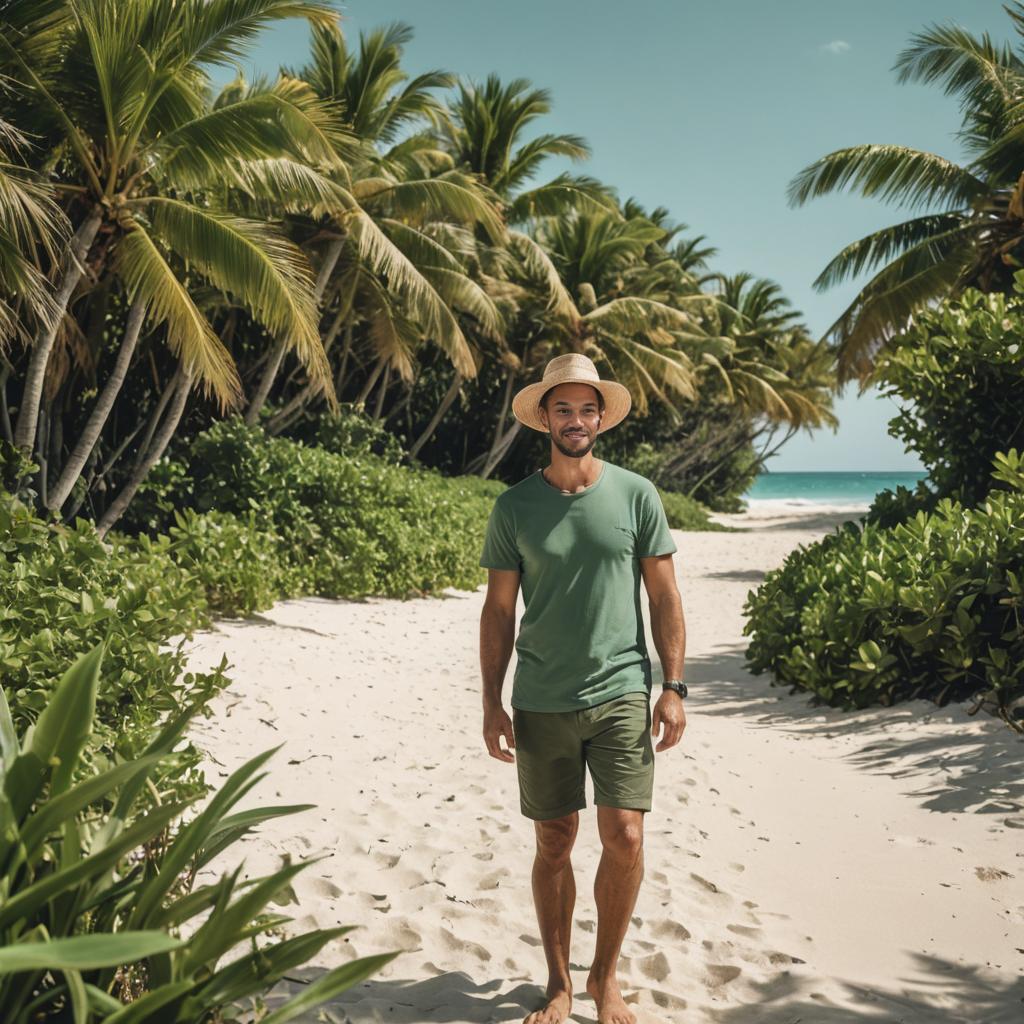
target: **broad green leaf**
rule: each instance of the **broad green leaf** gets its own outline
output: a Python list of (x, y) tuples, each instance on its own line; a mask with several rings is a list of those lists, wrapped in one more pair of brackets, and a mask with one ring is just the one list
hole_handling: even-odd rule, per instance
[(400, 951), (357, 959), (330, 971), (310, 984), (307, 989), (284, 1005), (263, 1018), (260, 1024), (284, 1024), (319, 1006), (368, 977), (396, 957)]
[(45, 765), (54, 765), (51, 780), (51, 793), (59, 793), (68, 785), (92, 728), (100, 669), (104, 652), (104, 644), (98, 644), (65, 672), (36, 723), (31, 740), (30, 752)]
[(0, 949), (0, 974), (31, 970), (79, 971), (130, 963), (160, 952), (167, 952), (181, 947), (185, 941), (158, 931), (97, 933), (39, 942), (10, 945)]

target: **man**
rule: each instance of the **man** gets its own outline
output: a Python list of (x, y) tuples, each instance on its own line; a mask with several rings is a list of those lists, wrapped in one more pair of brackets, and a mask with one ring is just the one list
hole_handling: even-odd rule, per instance
[[(675, 746), (685, 728), (683, 668), (686, 629), (671, 556), (676, 550), (656, 487), (644, 477), (592, 456), (596, 436), (623, 420), (632, 403), (626, 387), (600, 378), (591, 359), (577, 353), (551, 359), (541, 381), (519, 391), (513, 399), (513, 414), (525, 425), (551, 434), (551, 464), (500, 494), (490, 516), (480, 564), (490, 571), (480, 630), (484, 739), (491, 757), (516, 764), (522, 813), (535, 821), (536, 851), (532, 875), (534, 901), (549, 973), (544, 1007), (526, 1017), (526, 1024), (561, 1024), (570, 1012), (572, 997), (569, 952), (575, 888), (570, 856), (584, 802), (584, 765), (591, 771), (602, 851), (594, 889), (598, 918), (595, 954), (586, 987), (597, 1004), (599, 1024), (636, 1024), (624, 1002), (616, 976), (617, 961), (643, 876), (643, 820), (651, 805), (654, 763), (651, 737), (660, 735), (657, 752)], [(648, 593), (653, 636), (666, 682), (651, 715), (649, 699), (653, 683), (640, 602), (641, 576)], [(509, 717), (502, 705), (501, 689), (514, 644), (518, 656)], [(514, 616), (521, 583), (525, 609), (516, 637)]]

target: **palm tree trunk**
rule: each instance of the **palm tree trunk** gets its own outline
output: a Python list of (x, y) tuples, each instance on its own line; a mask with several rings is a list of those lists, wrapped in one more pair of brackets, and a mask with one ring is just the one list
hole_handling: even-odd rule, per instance
[(91, 211), (73, 236), (69, 252), (70, 257), (55, 295), (56, 315), (32, 348), (27, 369), (13, 442), (28, 455), (34, 447), (46, 369), (55, 339), (72, 294), (84, 272), (84, 262), (102, 222), (103, 215), (102, 208), (97, 205)]
[(345, 331), (345, 337), (337, 376), (336, 377), (335, 388), (336, 394), (340, 394), (344, 382), (347, 365), (351, 351), (354, 331), (354, 324), (350, 318)]
[(434, 415), (424, 430), (409, 451), (409, 459), (415, 459), (422, 448), (433, 434), (445, 414), (457, 396), (465, 377), (460, 371), (456, 371), (451, 384)]
[(180, 363), (174, 379), (174, 394), (164, 422), (142, 462), (133, 472), (129, 480), (105, 512), (97, 525), (97, 531), (101, 539), (121, 517), (151, 469), (162, 456), (175, 432), (182, 417), (193, 380), (192, 374), (184, 370)]
[(145, 435), (137, 451), (132, 469), (133, 473), (138, 469), (148, 450), (161, 418), (168, 403), (175, 392), (175, 379), (173, 376), (162, 392), (148, 422)]
[(511, 371), (507, 374), (501, 410), (498, 415), (490, 447), (486, 454), (474, 458), (466, 468), (470, 472), (474, 472), (477, 467), (486, 467), (492, 458), (500, 443), (504, 438), (503, 428), (513, 387), (514, 375)]
[(378, 392), (373, 418), (375, 421), (379, 421), (381, 417), (383, 409), (384, 399), (390, 383), (391, 368), (389, 363), (385, 370), (382, 382)]
[(365, 383), (363, 388), (355, 401), (355, 405), (359, 406), (364, 404), (377, 380), (384, 369), (386, 360), (382, 357), (377, 360), (376, 365)]
[(140, 335), (145, 313), (145, 304), (137, 299), (130, 308), (123, 338), (111, 373), (74, 448), (48, 498), (47, 507), (59, 513), (80, 475), (89, 455), (97, 442), (123, 384)]
[[(254, 396), (245, 414), (244, 420), (247, 425), (254, 425), (257, 421), (260, 413), (269, 395), (285, 354), (286, 344), (283, 339), (279, 339), (275, 343)], [(333, 239), (329, 245), (314, 288), (314, 298), (319, 306), (327, 284), (340, 256), (344, 243), (344, 239)]]
[[(268, 433), (274, 435), (280, 432), (290, 420), (291, 414), (304, 405), (314, 396), (315, 385), (309, 381), (285, 406), (269, 420), (266, 426)], [(347, 310), (344, 304), (339, 311), (324, 341), (324, 349), (327, 354), (334, 342), (340, 329)], [(345, 339), (350, 342), (351, 334), (350, 328)]]
[(481, 479), (487, 479), (504, 458), (521, 431), (523, 424), (517, 420), (502, 437), (499, 443), (489, 457), (480, 474)]
[(3, 368), (0, 372), (0, 423), (2, 427), (4, 439), (9, 443), (13, 445), (13, 433), (7, 398), (7, 384), (12, 368), (9, 362), (3, 357)]
[(37, 451), (36, 458), (39, 468), (37, 477), (38, 495), (40, 501), (45, 507), (48, 490), (48, 469), (47, 446), (49, 434), (49, 412), (47, 404), (43, 403), (39, 409), (36, 436), (36, 447)]

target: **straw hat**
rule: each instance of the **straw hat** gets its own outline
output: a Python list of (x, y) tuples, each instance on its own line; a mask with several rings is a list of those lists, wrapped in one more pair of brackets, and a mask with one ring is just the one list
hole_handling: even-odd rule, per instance
[(513, 415), (525, 425), (541, 432), (548, 432), (539, 414), (539, 401), (546, 391), (557, 385), (570, 382), (590, 384), (600, 391), (604, 399), (605, 407), (598, 433), (606, 431), (623, 420), (631, 408), (631, 395), (626, 387), (614, 381), (601, 379), (592, 360), (585, 355), (577, 353), (569, 353), (554, 358), (546, 365), (542, 380), (524, 387), (514, 395), (512, 402)]

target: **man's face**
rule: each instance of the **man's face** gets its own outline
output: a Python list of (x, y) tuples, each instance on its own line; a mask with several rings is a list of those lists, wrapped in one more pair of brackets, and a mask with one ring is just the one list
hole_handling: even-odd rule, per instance
[(574, 458), (580, 458), (587, 454), (594, 445), (601, 420), (596, 389), (590, 385), (574, 382), (559, 385), (549, 393), (546, 405), (540, 408), (539, 415), (550, 431), (552, 442), (564, 455)]

